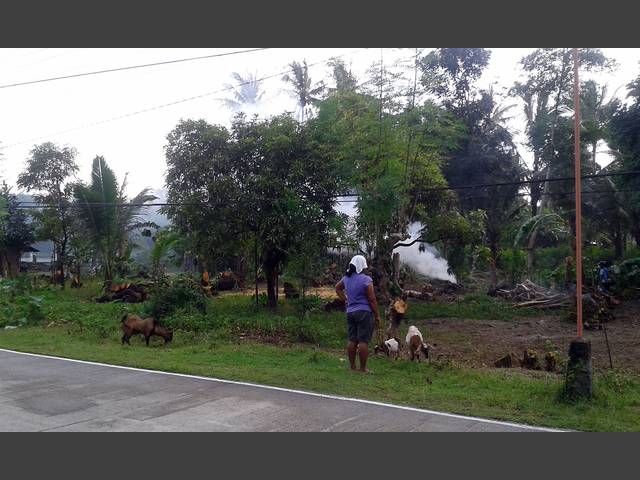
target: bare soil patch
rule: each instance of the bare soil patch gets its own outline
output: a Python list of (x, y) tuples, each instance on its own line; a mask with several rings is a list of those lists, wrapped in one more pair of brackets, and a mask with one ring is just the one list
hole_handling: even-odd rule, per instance
[[(526, 349), (535, 349), (542, 358), (546, 350), (546, 341), (552, 342), (564, 359), (568, 351), (570, 341), (576, 337), (576, 325), (562, 318), (562, 316), (542, 315), (536, 318), (517, 318), (507, 321), (493, 321), (457, 318), (437, 318), (414, 321), (427, 337), (429, 342), (436, 345), (438, 359), (452, 359), (455, 363), (475, 367), (493, 367), (495, 361), (511, 352), (521, 359)], [(615, 318), (607, 324), (607, 331), (611, 348), (614, 367), (640, 374), (640, 301), (626, 301), (614, 311)], [(585, 330), (585, 337), (591, 341), (592, 347), (594, 368), (602, 370), (610, 368), (604, 333), (602, 330)]]

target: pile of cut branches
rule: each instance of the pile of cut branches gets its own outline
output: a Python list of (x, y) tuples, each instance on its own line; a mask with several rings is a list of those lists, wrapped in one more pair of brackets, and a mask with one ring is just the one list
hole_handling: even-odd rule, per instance
[(115, 284), (110, 287), (108, 291), (104, 293), (101, 297), (94, 299), (98, 303), (122, 302), (127, 303), (141, 303), (148, 299), (148, 295), (147, 290), (150, 285), (141, 283), (136, 284), (130, 283), (123, 284)]
[(563, 292), (543, 287), (529, 280), (516, 285), (513, 289), (506, 289), (504, 288), (496, 290), (496, 296), (515, 302), (515, 308), (556, 308), (567, 307), (572, 304), (572, 295), (567, 292)]

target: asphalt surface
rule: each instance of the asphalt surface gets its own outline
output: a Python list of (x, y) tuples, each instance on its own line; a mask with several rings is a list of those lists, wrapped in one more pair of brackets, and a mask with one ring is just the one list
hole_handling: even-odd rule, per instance
[(147, 371), (23, 354), (0, 350), (0, 431), (368, 431), (479, 431), (534, 431), (542, 429), (426, 411), (254, 385)]

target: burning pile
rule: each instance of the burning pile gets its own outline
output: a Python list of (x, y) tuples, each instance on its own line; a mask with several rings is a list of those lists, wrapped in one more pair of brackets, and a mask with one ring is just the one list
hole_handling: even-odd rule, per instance
[(518, 284), (512, 289), (500, 288), (495, 291), (495, 296), (512, 301), (517, 302), (514, 306), (518, 308), (557, 308), (570, 306), (572, 303), (572, 294), (546, 288), (527, 280), (522, 283)]
[(449, 301), (454, 301), (457, 295), (463, 292), (464, 288), (460, 284), (451, 282), (446, 280), (432, 280), (432, 282), (423, 285), (420, 291), (406, 289), (405, 293), (407, 297), (412, 298), (429, 301), (432, 300), (436, 300), (439, 296)]

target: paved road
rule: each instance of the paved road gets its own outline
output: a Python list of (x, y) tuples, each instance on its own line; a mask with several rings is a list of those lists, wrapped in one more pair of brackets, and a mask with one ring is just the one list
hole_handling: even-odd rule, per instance
[(23, 354), (0, 350), (0, 431), (531, 431), (536, 429), (516, 425), (358, 401), (224, 381), (167, 374)]

